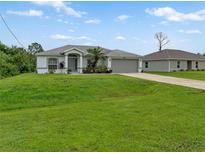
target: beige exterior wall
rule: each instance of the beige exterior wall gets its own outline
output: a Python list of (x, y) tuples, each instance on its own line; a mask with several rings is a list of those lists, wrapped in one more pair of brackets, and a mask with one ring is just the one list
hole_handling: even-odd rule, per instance
[[(189, 62), (186, 60), (179, 60), (180, 62), (180, 68), (177, 68), (177, 60), (172, 60), (171, 63), (171, 71), (176, 70), (174, 71), (183, 70), (187, 70), (188, 68), (187, 63)], [(195, 60), (191, 61), (192, 62), (192, 66), (191, 70), (204, 69), (205, 69), (205, 61), (193, 61)], [(196, 68), (196, 62), (198, 62), (198, 68)]]
[[(174, 60), (170, 60), (170, 71), (176, 71), (183, 70), (187, 70), (187, 61), (183, 60)], [(177, 68), (177, 62), (179, 61), (180, 63), (180, 68)]]
[[(188, 69), (188, 60), (160, 60), (147, 61), (148, 63), (148, 68), (145, 68), (145, 64), (146, 60), (143, 60), (143, 71), (155, 71), (162, 72), (177, 71), (184, 70), (184, 71)], [(198, 69), (205, 69), (205, 61), (198, 61), (198, 65)], [(196, 65), (196, 63), (197, 61), (192, 60), (194, 61), (189, 60), (192, 62), (192, 66), (191, 70), (197, 70)], [(179, 61), (180, 63), (180, 68), (177, 68), (177, 62)]]
[[(169, 72), (169, 61), (167, 60), (152, 60), (154, 61), (147, 60), (149, 61), (143, 60), (142, 66), (143, 70), (144, 71), (150, 71), (165, 72)], [(148, 68), (145, 68), (145, 62), (148, 62)]]
[(199, 61), (199, 69), (205, 69), (205, 61)]
[(198, 62), (198, 69), (205, 69), (205, 61), (192, 61), (192, 68), (193, 70), (197, 70), (196, 66), (196, 62)]

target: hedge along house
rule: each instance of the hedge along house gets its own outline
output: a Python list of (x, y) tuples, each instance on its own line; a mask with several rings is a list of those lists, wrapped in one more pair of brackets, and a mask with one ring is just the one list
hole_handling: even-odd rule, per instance
[[(97, 48), (97, 46), (92, 46), (72, 45), (65, 45), (67, 46), (60, 47), (36, 54), (37, 58), (37, 73), (41, 74), (46, 73), (52, 72), (57, 73), (67, 73), (69, 69), (70, 73), (81, 73), (83, 72), (83, 68), (86, 68), (88, 59), (86, 58), (87, 52), (88, 49), (93, 48)], [(112, 50), (104, 48), (102, 48), (107, 58), (103, 61), (99, 61), (98, 65), (102, 64), (106, 66), (110, 69), (115, 73), (128, 73), (141, 71), (142, 65), (142, 61), (141, 61), (139, 56), (135, 54), (127, 52), (120, 50)]]
[(183, 70), (194, 70), (205, 69), (205, 56), (203, 56), (188, 52), (180, 50), (169, 49), (165, 49), (165, 50), (160, 51), (149, 54), (144, 56), (143, 59), (143, 71), (150, 71), (169, 72)]

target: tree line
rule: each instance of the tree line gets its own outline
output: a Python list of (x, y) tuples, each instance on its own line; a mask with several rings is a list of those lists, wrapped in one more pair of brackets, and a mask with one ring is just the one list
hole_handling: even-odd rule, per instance
[(35, 72), (36, 70), (36, 60), (35, 53), (39, 52), (43, 52), (43, 49), (41, 45), (37, 43), (32, 43), (32, 44), (28, 46), (28, 50), (25, 49), (20, 47), (14, 46), (9, 47), (4, 44), (0, 42), (0, 79), (11, 76), (17, 75), (21, 73)]

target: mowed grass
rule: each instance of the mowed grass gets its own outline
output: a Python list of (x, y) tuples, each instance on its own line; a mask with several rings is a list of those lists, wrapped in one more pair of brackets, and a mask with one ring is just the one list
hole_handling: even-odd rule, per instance
[(0, 151), (205, 151), (205, 92), (200, 90), (164, 84), (148, 81), (117, 75), (47, 75), (26, 74), (0, 80)]
[(175, 77), (184, 78), (198, 80), (205, 80), (205, 71), (178, 71), (176, 72), (146, 72), (148, 73), (162, 75)]

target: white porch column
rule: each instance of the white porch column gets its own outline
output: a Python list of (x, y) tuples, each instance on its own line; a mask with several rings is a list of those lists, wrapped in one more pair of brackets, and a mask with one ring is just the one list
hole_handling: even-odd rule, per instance
[(112, 66), (111, 65), (112, 60), (109, 56), (108, 59), (108, 66), (107, 64), (108, 69), (111, 69)]
[(67, 73), (68, 67), (68, 55), (65, 55), (65, 73)]
[(82, 73), (83, 65), (83, 58), (81, 54), (80, 57), (80, 62), (79, 60), (80, 64), (79, 73)]
[(171, 67), (170, 60), (168, 60), (168, 72), (171, 72)]
[(142, 71), (142, 58), (139, 58), (138, 63), (138, 72), (141, 73)]

